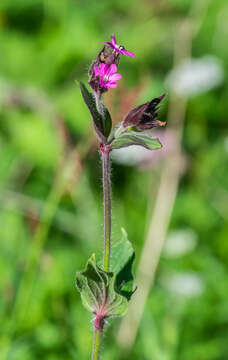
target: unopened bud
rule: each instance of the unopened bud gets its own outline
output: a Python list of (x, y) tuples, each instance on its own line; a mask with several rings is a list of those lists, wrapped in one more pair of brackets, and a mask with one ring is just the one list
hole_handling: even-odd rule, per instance
[(165, 96), (165, 94), (164, 94), (159, 97), (155, 98), (151, 101), (143, 104), (135, 108), (128, 113), (125, 117), (122, 123), (123, 127), (132, 126), (136, 127), (139, 130), (146, 130), (155, 127), (165, 126), (166, 122), (163, 122), (156, 119), (158, 115), (159, 106), (158, 108), (159, 104)]

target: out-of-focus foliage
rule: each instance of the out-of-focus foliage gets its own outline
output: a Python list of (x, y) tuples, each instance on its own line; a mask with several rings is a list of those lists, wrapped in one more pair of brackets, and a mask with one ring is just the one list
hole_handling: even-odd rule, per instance
[[(74, 284), (75, 272), (83, 267), (87, 258), (95, 251), (98, 258), (102, 256), (102, 201), (99, 158), (88, 112), (74, 79), (86, 81), (88, 68), (102, 45), (114, 31), (119, 42), (135, 53), (135, 60), (122, 56), (119, 71), (123, 76), (118, 86), (107, 95), (106, 104), (116, 119), (130, 110), (128, 104), (137, 105), (165, 92), (173, 64), (174, 38), (181, 20), (192, 15), (201, 24), (192, 46), (192, 57), (201, 60), (204, 77), (197, 85), (200, 89), (190, 88), (182, 143), (186, 160), (186, 169), (181, 181), (167, 237), (167, 244), (160, 261), (154, 286), (149, 296), (135, 345), (131, 353), (127, 354), (115, 342), (119, 319), (114, 320), (104, 339), (103, 359), (180, 360), (225, 360), (228, 356), (228, 137), (227, 129), (228, 93), (227, 0), (205, 1), (208, 5), (201, 11), (204, 1), (199, 1), (199, 10), (192, 11), (195, 2), (188, 0), (139, 1), (131, 0), (90, 1), (71, 0), (0, 0), (0, 274), (0, 319), (0, 350), (10, 348), (8, 360), (49, 360), (88, 359), (92, 341), (92, 327), (89, 315), (82, 305)], [(121, 236), (120, 226), (125, 227), (136, 250), (136, 263), (143, 246), (149, 215), (159, 182), (159, 166), (157, 161), (156, 166), (144, 171), (128, 165), (113, 164), (113, 237), (116, 242)], [(35, 234), (39, 226), (39, 215), (45, 207), (44, 228), (48, 230), (28, 302), (22, 299), (21, 308), (25, 314), (22, 321), (11, 312), (32, 243), (36, 240)], [(210, 68), (204, 63), (207, 56), (219, 67), (219, 81), (211, 86)], [(187, 66), (197, 79), (202, 75), (194, 62)], [(160, 120), (166, 121), (168, 100), (161, 110)], [(184, 88), (192, 85), (187, 75)], [(60, 197), (58, 183), (59, 176), (62, 185)], [(76, 147), (78, 154), (73, 152)]]

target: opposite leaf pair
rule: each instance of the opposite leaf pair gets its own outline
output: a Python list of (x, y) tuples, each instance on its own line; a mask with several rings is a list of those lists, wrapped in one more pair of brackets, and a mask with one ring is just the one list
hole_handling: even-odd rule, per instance
[(123, 231), (123, 236), (120, 242), (113, 246), (112, 251), (111, 266), (112, 272), (106, 272), (101, 269), (96, 262), (95, 255), (93, 254), (87, 263), (85, 270), (77, 273), (76, 276), (76, 286), (79, 291), (80, 292), (83, 304), (87, 309), (95, 315), (94, 322), (95, 329), (102, 332), (106, 318), (124, 315), (127, 310), (128, 303), (133, 293), (133, 286), (132, 265), (134, 258), (134, 251), (131, 244), (128, 240), (125, 231)]
[(164, 126), (166, 122), (162, 122), (156, 119), (157, 115), (158, 106), (165, 95), (163, 95), (132, 110), (128, 113), (118, 127), (112, 130), (112, 122), (110, 114), (100, 98), (98, 100), (93, 94), (89, 92), (85, 85), (81, 82), (79, 82), (80, 87), (83, 98), (91, 114), (93, 121), (95, 131), (100, 144), (105, 144), (109, 151), (116, 149), (133, 145), (139, 145), (151, 150), (158, 149), (163, 147), (157, 138), (152, 138), (143, 132), (142, 134), (140, 131), (153, 128), (154, 127)]

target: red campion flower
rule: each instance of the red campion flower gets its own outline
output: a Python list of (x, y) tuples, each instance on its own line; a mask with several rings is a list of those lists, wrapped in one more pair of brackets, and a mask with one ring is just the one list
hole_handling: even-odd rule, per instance
[(102, 63), (98, 66), (94, 66), (94, 70), (95, 76), (99, 77), (99, 85), (101, 89), (104, 88), (107, 90), (110, 88), (114, 88), (117, 86), (116, 82), (121, 79), (122, 75), (117, 73), (117, 67), (115, 64), (111, 64), (110, 66), (107, 64)]

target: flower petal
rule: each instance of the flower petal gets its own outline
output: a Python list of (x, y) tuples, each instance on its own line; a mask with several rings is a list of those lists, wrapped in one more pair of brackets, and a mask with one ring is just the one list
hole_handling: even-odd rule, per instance
[(107, 75), (108, 70), (109, 66), (107, 64), (103, 63), (101, 63), (100, 66), (100, 76), (102, 76), (102, 77), (106, 75)]
[(112, 49), (116, 49), (115, 45), (114, 47), (113, 44), (110, 42), (103, 42), (104, 44), (109, 45)]
[(100, 74), (100, 70), (98, 66), (94, 66), (93, 70), (94, 69), (95, 76), (98, 76)]
[(110, 76), (117, 72), (117, 68), (116, 64), (111, 64), (109, 68), (109, 76)]
[(116, 47), (116, 42), (115, 35), (113, 32), (112, 37), (112, 44), (114, 47), (115, 49)]
[(121, 52), (124, 56), (125, 55), (132, 57), (133, 59), (135, 56), (133, 53), (128, 51), (124, 49), (122, 49)]
[(110, 88), (115, 88), (117, 86), (116, 82), (112, 82), (114, 83), (110, 83), (108, 84)]
[(110, 79), (111, 82), (115, 81), (113, 82), (115, 82), (121, 79), (122, 77), (122, 75), (118, 73), (111, 75), (109, 79)]

